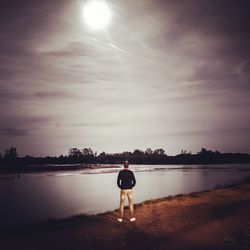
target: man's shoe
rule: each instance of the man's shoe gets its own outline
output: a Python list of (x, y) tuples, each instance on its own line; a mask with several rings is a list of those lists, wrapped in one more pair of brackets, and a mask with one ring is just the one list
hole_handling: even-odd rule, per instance
[(122, 222), (122, 218), (117, 217), (119, 218), (116, 219), (120, 222)]
[(137, 220), (135, 219), (137, 218), (133, 217), (129, 219), (131, 220), (129, 221), (133, 222)]

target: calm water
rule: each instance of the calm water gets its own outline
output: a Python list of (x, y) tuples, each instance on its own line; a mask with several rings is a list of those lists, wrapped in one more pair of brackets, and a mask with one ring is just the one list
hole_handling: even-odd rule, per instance
[[(120, 169), (88, 169), (80, 171), (26, 174), (22, 174), (20, 178), (11, 179), (11, 175), (0, 175), (0, 224), (11, 226), (16, 225), (29, 224), (45, 220), (49, 218), (61, 218), (83, 213), (90, 214), (94, 214), (118, 208), (119, 198), (119, 190), (116, 185), (116, 181), (117, 175)], [(240, 180), (246, 177), (250, 176), (250, 164), (238, 165), (211, 165), (207, 166), (195, 165), (189, 166), (181, 165), (131, 165), (130, 169), (134, 171), (138, 183), (134, 189), (134, 202), (137, 203), (154, 198), (164, 197), (181, 193), (186, 193), (214, 188), (219, 185), (223, 185)]]

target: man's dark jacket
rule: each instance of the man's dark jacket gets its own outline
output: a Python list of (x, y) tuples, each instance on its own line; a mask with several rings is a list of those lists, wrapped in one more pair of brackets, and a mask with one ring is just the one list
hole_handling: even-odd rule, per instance
[(132, 171), (125, 169), (119, 172), (117, 180), (117, 184), (120, 189), (131, 189), (135, 186), (136, 182), (135, 176), (134, 175)]

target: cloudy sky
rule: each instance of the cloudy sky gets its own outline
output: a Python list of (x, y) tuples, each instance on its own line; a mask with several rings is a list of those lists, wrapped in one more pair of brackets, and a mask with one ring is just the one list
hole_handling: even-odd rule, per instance
[(70, 147), (90, 147), (99, 152), (119, 152), (127, 150), (153, 148), (164, 148), (168, 154), (178, 154), (182, 148), (195, 153), (203, 147), (224, 152), (250, 152), (250, 30), (249, 1), (244, 0), (106, 0), (112, 12), (112, 21), (104, 30), (92, 30), (83, 20), (83, 5), (87, 2), (82, 0), (17, 0), (5, 1), (1, 2), (0, 15), (0, 152), (4, 152), (5, 147), (16, 146), (20, 155), (53, 155), (66, 154)]

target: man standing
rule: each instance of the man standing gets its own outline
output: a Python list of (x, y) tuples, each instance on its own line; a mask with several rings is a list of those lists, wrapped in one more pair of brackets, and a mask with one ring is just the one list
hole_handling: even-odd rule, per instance
[(124, 169), (119, 172), (117, 180), (117, 184), (120, 189), (121, 189), (120, 194), (120, 217), (118, 217), (118, 221), (121, 222), (122, 222), (124, 213), (124, 205), (126, 196), (128, 197), (130, 213), (130, 221), (132, 222), (136, 220), (135, 216), (134, 218), (133, 198), (132, 193), (132, 189), (135, 185), (136, 184), (136, 180), (134, 175), (133, 172), (128, 169), (129, 167), (128, 161), (125, 161), (124, 164)]

